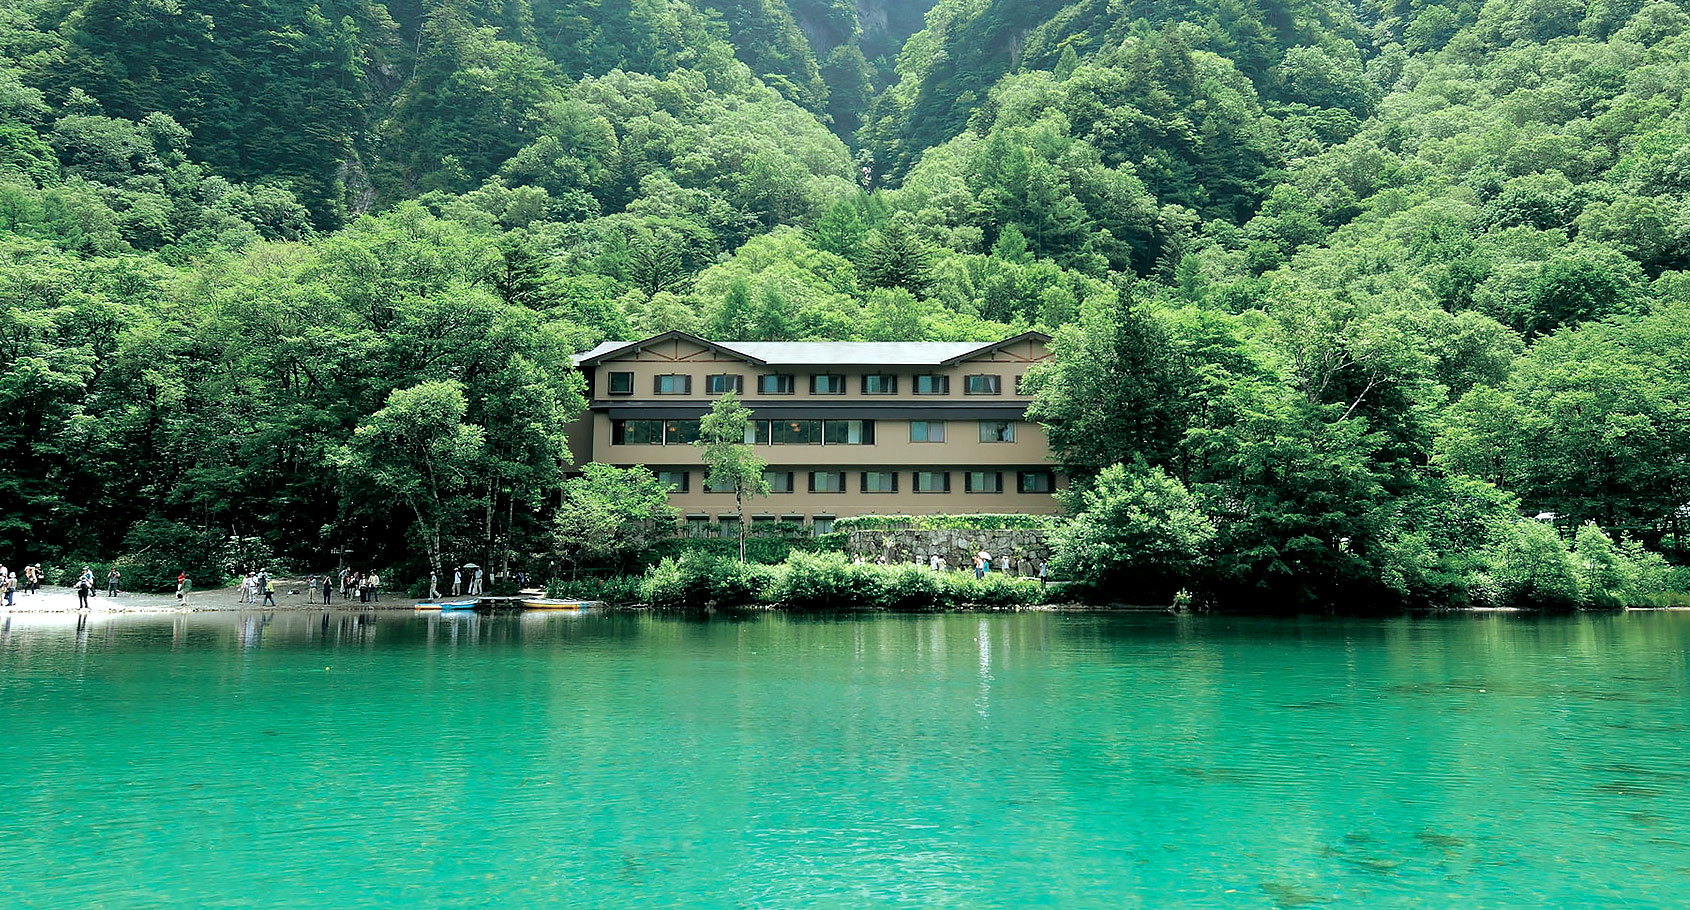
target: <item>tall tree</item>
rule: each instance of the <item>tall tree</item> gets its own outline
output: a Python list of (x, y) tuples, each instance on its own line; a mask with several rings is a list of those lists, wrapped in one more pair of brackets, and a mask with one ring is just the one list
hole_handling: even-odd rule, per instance
[(753, 448), (745, 442), (752, 412), (741, 404), (732, 391), (718, 399), (701, 421), (700, 437), (694, 444), (700, 448), (707, 468), (706, 486), (715, 490), (730, 490), (734, 493), (739, 525), (739, 559), (745, 560), (747, 531), (745, 519), (745, 504), (748, 499), (769, 494), (770, 488), (764, 474), (767, 464), (755, 455)]

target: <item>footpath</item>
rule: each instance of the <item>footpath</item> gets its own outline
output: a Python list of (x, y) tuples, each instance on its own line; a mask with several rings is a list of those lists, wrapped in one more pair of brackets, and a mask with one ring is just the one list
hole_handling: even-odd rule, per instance
[[(89, 613), (187, 612), (265, 610), (323, 610), (321, 602), (308, 602), (304, 579), (276, 579), (275, 606), (240, 603), (240, 589), (232, 587), (191, 591), (180, 606), (173, 594), (120, 593), (116, 598), (106, 596), (103, 589), (90, 599)], [(43, 586), (38, 593), (16, 592), (13, 606), (7, 607), (0, 603), (0, 613), (77, 613), (78, 605), (75, 589), (69, 587)], [(385, 595), (380, 603), (359, 603), (355, 597), (347, 600), (336, 597), (330, 607), (339, 610), (358, 610), (413, 609), (413, 599), (402, 596)]]

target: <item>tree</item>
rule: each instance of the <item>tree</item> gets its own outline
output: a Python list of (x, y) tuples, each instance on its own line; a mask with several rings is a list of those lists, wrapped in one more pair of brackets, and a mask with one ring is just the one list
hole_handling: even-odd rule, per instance
[(932, 282), (931, 253), (924, 242), (902, 223), (895, 220), (883, 226), (871, 235), (865, 246), (861, 270), (866, 284), (876, 288), (902, 288), (918, 296), (925, 296)]
[(438, 573), (442, 570), (442, 529), (447, 522), (464, 516), (471, 478), (486, 442), (483, 428), (462, 423), (467, 410), (463, 384), (453, 381), (428, 381), (389, 393), (384, 407), (360, 423), (350, 443), (338, 448), (332, 455), (350, 486), (391, 497), (409, 507), (414, 517), (413, 528), (426, 551), (431, 571)]
[(1060, 577), (1069, 578), (1099, 591), (1126, 592), (1125, 596), (1162, 597), (1179, 586), (1192, 585), (1216, 531), (1185, 486), (1159, 468), (1115, 464), (1104, 469), (1089, 486), (1080, 489), (1070, 502), (1075, 518), (1059, 527), (1053, 538), (1053, 569)]
[(1174, 353), (1166, 333), (1143, 305), (1134, 303), (1129, 290), (1123, 289), (1115, 300), (1087, 303), (1078, 325), (1059, 330), (1053, 344), (1055, 362), (1031, 368), (1022, 385), (1033, 397), (1026, 416), (1045, 427), (1054, 454), (1068, 470), (1091, 475), (1112, 464), (1141, 460), (1152, 465), (1172, 464), (1183, 429), (1179, 412), (1181, 393)]
[(745, 503), (747, 499), (770, 494), (770, 487), (764, 475), (767, 463), (755, 455), (751, 446), (744, 443), (752, 412), (740, 404), (734, 392), (729, 392), (714, 402), (710, 411), (701, 419), (700, 436), (694, 445), (700, 447), (707, 469), (705, 483), (709, 489), (734, 492), (739, 524), (739, 559), (745, 560), (747, 529), (745, 519)]
[(581, 475), (563, 482), (563, 502), (553, 526), (557, 551), (562, 559), (577, 569), (584, 565), (607, 565), (623, 572), (658, 539), (673, 531), (680, 513), (668, 502), (669, 488), (643, 465), (624, 469), (598, 463), (584, 465)]

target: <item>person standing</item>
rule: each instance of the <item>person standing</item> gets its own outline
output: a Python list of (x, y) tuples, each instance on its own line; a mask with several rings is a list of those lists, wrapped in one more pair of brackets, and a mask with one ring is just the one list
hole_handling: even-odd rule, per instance
[(441, 595), (438, 589), (438, 573), (431, 569), (429, 580), (429, 588), (428, 595), (431, 600), (438, 599)]
[(316, 602), (317, 584), (317, 576), (314, 574), (308, 577), (307, 586), (307, 592), (308, 604), (313, 604)]
[[(330, 606), (332, 597), (333, 587), (334, 580), (332, 576), (325, 575), (322, 581), (322, 602), (324, 606)], [(325, 614), (325, 623), (326, 619), (327, 614)]]
[(371, 601), (379, 603), (380, 578), (379, 573), (372, 571), (369, 576), (369, 584)]
[(462, 570), (456, 567), (453, 572), (452, 585), (452, 595), (455, 597), (460, 595), (462, 583)]
[(0, 579), (4, 583), (5, 595), (5, 604), (8, 608), (14, 605), (14, 597), (17, 585), (17, 576), (15, 572), (9, 572), (4, 579)]
[(940, 557), (937, 553), (930, 555), (929, 563), (930, 569), (935, 572), (940, 571)]
[(116, 598), (119, 592), (119, 585), (121, 574), (114, 566), (109, 570), (108, 577), (108, 597)]
[(263, 605), (272, 607), (277, 606), (274, 597), (274, 580), (268, 576), (267, 572), (261, 573), (263, 592)]
[(179, 573), (175, 595), (179, 607), (184, 606), (187, 593), (187, 588), (188, 580), (185, 572)]
[(1047, 561), (1041, 560), (1038, 567), (1038, 576), (1041, 587), (1046, 586), (1048, 581), (1047, 568)]
[(982, 577), (991, 571), (992, 556), (988, 551), (983, 548), (976, 555), (976, 563), (977, 577)]
[(85, 573), (77, 579), (76, 592), (78, 600), (78, 610), (89, 610), (89, 600), (92, 588), (91, 574)]
[(472, 593), (480, 596), (483, 592), (483, 570), (478, 567), (474, 571), (472, 586)]
[(999, 556), (999, 570), (1006, 575), (1010, 572), (1011, 557), (1006, 553)]

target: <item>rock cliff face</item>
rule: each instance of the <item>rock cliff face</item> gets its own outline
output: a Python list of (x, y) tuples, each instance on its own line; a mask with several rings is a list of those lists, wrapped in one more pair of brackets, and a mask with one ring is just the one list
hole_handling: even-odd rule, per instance
[(1004, 529), (1000, 530), (864, 530), (847, 532), (847, 552), (868, 562), (909, 563), (929, 565), (932, 555), (939, 555), (950, 569), (971, 568), (973, 555), (983, 549), (993, 557), (993, 571), (998, 571), (1000, 556), (1009, 555), (1011, 574), (1036, 576), (1040, 564), (1049, 559), (1050, 551), (1045, 531), (1032, 529)]

